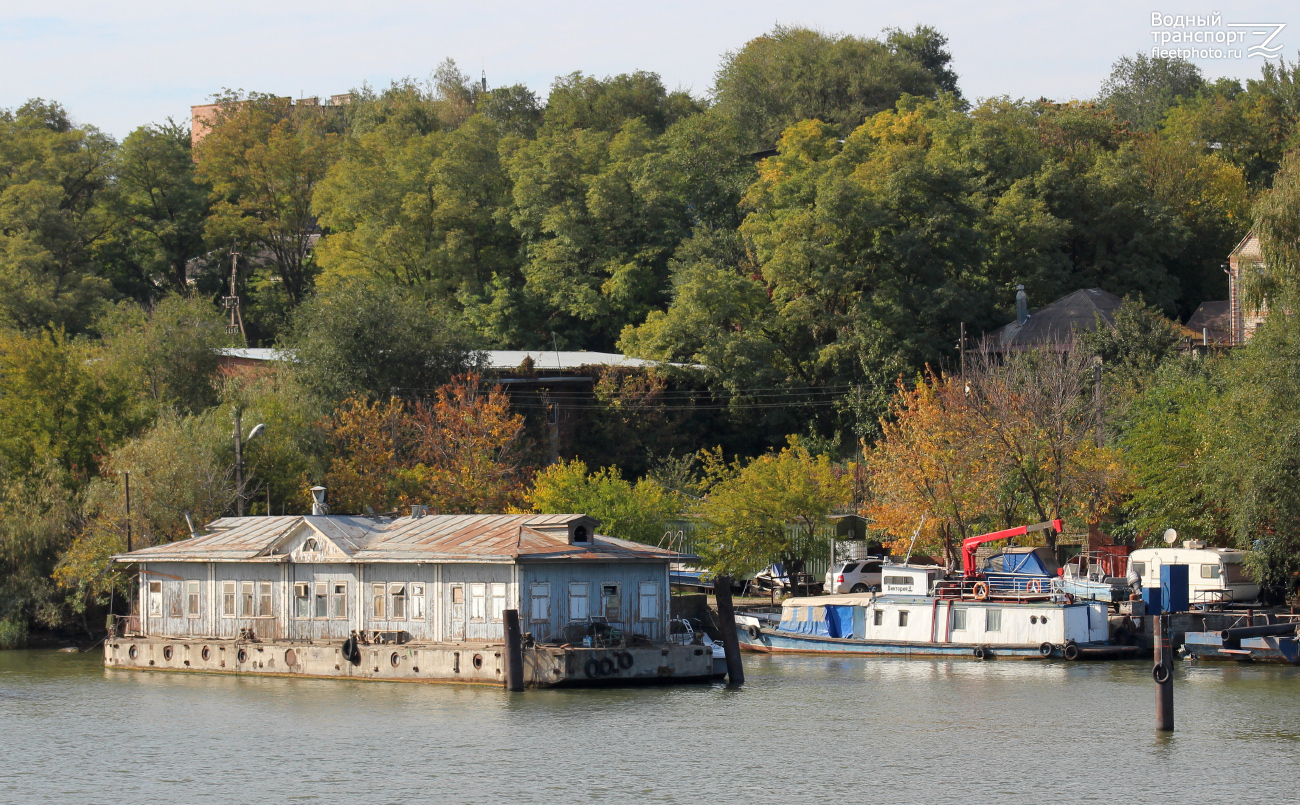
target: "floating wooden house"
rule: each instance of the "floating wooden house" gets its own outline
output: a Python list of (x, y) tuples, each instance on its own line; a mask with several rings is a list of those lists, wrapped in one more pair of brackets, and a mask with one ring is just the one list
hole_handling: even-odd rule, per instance
[(707, 647), (669, 641), (669, 563), (692, 557), (594, 533), (600, 522), (586, 515), (426, 515), (416, 506), (411, 515), (398, 518), (323, 515), (223, 518), (208, 525), (208, 533), (114, 557), (139, 569), (138, 615), (122, 618), (104, 648), (108, 667), (404, 680), (500, 683), (503, 677), (504, 611), (518, 610), (525, 635), (525, 683), (536, 687), (636, 680), (675, 681), (711, 678), (713, 657)]

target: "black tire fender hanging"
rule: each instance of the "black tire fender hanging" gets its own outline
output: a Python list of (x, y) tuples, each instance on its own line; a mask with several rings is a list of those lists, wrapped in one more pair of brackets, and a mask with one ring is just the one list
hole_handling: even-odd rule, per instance
[(594, 678), (600, 675), (600, 664), (598, 660), (593, 658), (586, 661), (584, 665), (584, 673), (589, 678)]
[(608, 657), (604, 657), (599, 660), (599, 669), (602, 676), (613, 674), (616, 669), (616, 665), (614, 659)]
[(1080, 655), (1080, 650), (1077, 643), (1071, 641), (1066, 644), (1063, 651), (1063, 654), (1066, 660), (1074, 661), (1078, 659)]
[(986, 659), (987, 653), (983, 646), (976, 646), (973, 650), (973, 656), (977, 659), (981, 660)]
[(1045, 658), (1050, 657), (1054, 650), (1054, 646), (1049, 642), (1045, 642), (1040, 645), (1039, 650), (1040, 655)]
[(619, 669), (625, 670), (629, 669), (633, 666), (635, 661), (633, 655), (625, 651), (619, 654), (617, 661)]
[(1166, 684), (1171, 679), (1171, 669), (1162, 663), (1154, 666), (1152, 671), (1152, 675), (1155, 682), (1159, 684)]
[(341, 652), (345, 660), (354, 665), (359, 665), (361, 658), (361, 653), (358, 646), (356, 638), (350, 637), (341, 645)]
[(761, 639), (761, 630), (758, 626), (752, 625), (746, 626), (746, 631), (750, 639), (757, 641), (757, 640)]

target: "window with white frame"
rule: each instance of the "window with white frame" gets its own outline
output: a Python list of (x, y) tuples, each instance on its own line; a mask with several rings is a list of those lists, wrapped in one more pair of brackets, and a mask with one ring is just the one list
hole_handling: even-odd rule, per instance
[(372, 617), (376, 620), (386, 620), (386, 601), (387, 597), (386, 590), (386, 584), (380, 583), (372, 584)]
[(200, 618), (201, 586), (201, 582), (197, 580), (189, 580), (186, 584), (187, 588), (186, 595), (186, 614), (187, 618)]
[(273, 599), (271, 582), (258, 582), (257, 617), (273, 617), (272, 603)]
[(470, 609), (469, 616), (471, 622), (483, 623), (486, 619), (486, 583), (471, 583), (469, 586)]
[(335, 619), (347, 619), (347, 604), (348, 582), (333, 582), (332, 605), (332, 617)]
[(425, 616), (425, 585), (422, 583), (412, 583), (409, 588), (409, 598), (410, 616), (412, 620), (422, 620)]
[(294, 593), (294, 617), (300, 619), (306, 619), (311, 617), (311, 585), (306, 582), (296, 582), (293, 587)]
[(659, 590), (657, 582), (640, 582), (638, 588), (638, 599), (639, 619), (643, 621), (658, 620), (660, 616), (659, 597)]
[(390, 618), (393, 620), (405, 620), (407, 615), (407, 589), (405, 583), (394, 583), (389, 585), (391, 600), (391, 614)]
[(952, 629), (955, 631), (963, 631), (967, 629), (967, 610), (963, 609), (954, 609), (952, 615)]
[(999, 609), (991, 608), (986, 610), (986, 623), (985, 630), (988, 632), (997, 632), (1001, 630), (1001, 617), (1002, 611)]
[(255, 617), (256, 599), (255, 583), (251, 581), (245, 581), (240, 583), (240, 609), (239, 614), (241, 618), (246, 618)]
[(316, 619), (327, 619), (329, 612), (329, 587), (327, 582), (316, 582), (314, 585), (314, 594), (312, 612), (312, 616)]
[(503, 583), (493, 583), (489, 586), (490, 604), (489, 614), (492, 621), (498, 622), (503, 620), (503, 614), (506, 607), (506, 585)]
[(161, 617), (163, 613), (163, 600), (162, 583), (159, 581), (150, 581), (148, 584), (148, 614), (152, 617)]
[(569, 619), (577, 621), (588, 619), (590, 615), (589, 602), (590, 584), (586, 582), (570, 582), (569, 587)]
[(550, 621), (550, 587), (548, 582), (533, 582), (530, 588), (530, 621)]
[(221, 612), (223, 618), (232, 618), (236, 617), (236, 610), (237, 588), (236, 582), (232, 580), (224, 580), (222, 583), (222, 608)]

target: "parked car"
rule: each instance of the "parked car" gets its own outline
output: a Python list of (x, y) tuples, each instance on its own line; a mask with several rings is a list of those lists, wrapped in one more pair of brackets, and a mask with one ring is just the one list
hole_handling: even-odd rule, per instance
[(845, 561), (833, 565), (826, 575), (824, 589), (829, 593), (862, 593), (879, 589), (882, 582), (881, 568), (884, 563), (883, 557), (874, 559)]
[(800, 595), (812, 595), (821, 591), (821, 585), (815, 581), (815, 577), (810, 574), (799, 572), (789, 574), (785, 571), (783, 563), (774, 563), (764, 570), (756, 574), (750, 584), (751, 589), (762, 593), (773, 592), (783, 595), (789, 593)]

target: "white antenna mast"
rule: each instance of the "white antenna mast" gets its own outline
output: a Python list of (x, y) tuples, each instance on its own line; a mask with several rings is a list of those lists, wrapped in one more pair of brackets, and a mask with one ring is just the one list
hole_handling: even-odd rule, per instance
[(914, 533), (906, 556), (903, 564), (907, 565), (910, 560), (913, 548), (925, 521), (925, 515), (922, 515), (921, 519)]

